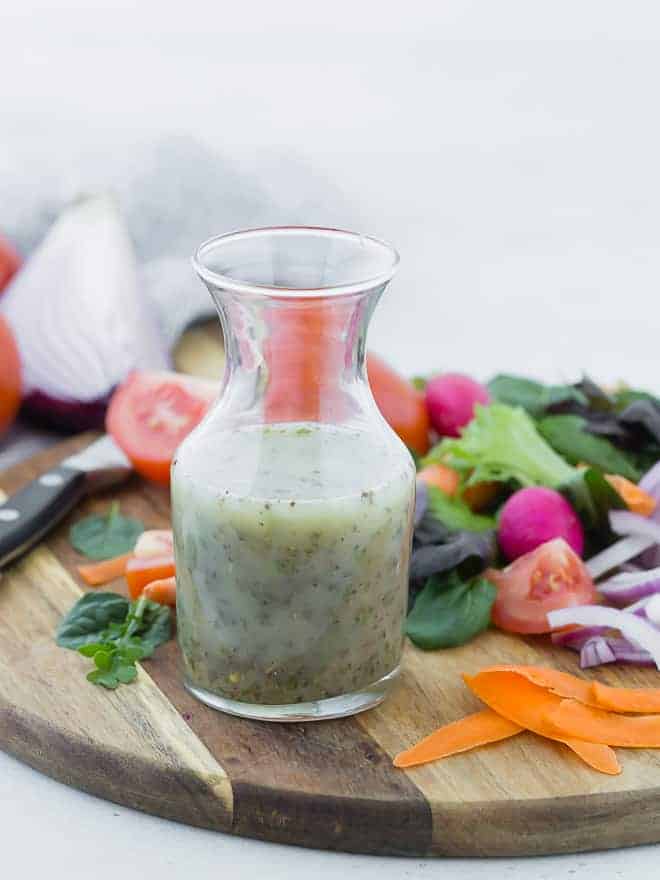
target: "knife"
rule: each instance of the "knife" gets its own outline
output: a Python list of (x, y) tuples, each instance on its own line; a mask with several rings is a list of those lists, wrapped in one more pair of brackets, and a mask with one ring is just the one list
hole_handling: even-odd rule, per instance
[(0, 505), (0, 569), (26, 552), (48, 534), (57, 523), (68, 514), (85, 495), (120, 483), (132, 473), (132, 468), (127, 458), (109, 436), (104, 436), (80, 452), (69, 457), (27, 485)]

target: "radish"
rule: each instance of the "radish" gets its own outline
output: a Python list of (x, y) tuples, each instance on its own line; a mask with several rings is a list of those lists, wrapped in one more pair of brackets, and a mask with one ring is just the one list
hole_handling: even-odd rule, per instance
[(490, 401), (490, 395), (485, 387), (466, 375), (454, 373), (446, 373), (429, 380), (426, 389), (426, 404), (433, 427), (443, 436), (460, 437), (460, 429), (472, 420), (476, 404), (487, 405)]
[(558, 538), (563, 538), (578, 555), (582, 555), (584, 547), (584, 533), (580, 520), (570, 504), (561, 494), (553, 489), (538, 486), (520, 489), (509, 498), (500, 511), (498, 530), (498, 540), (503, 553), (509, 560), (513, 560), (535, 549), (546, 542)]

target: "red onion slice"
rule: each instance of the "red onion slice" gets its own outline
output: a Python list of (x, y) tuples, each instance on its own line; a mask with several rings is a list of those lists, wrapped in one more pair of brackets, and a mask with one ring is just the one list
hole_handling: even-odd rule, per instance
[(654, 520), (628, 511), (617, 510), (610, 512), (609, 516), (610, 526), (615, 533), (622, 536), (643, 536), (649, 538), (656, 544), (660, 544), (660, 524)]
[(570, 607), (549, 612), (547, 618), (549, 626), (554, 630), (568, 625), (603, 626), (620, 631), (625, 638), (631, 642), (638, 648), (648, 652), (656, 665), (660, 669), (660, 631), (644, 619), (636, 615), (612, 608), (602, 606), (590, 605)]
[(607, 639), (601, 636), (589, 639), (584, 644), (580, 652), (580, 667), (584, 669), (609, 663), (616, 662), (616, 656), (609, 644)]
[(586, 564), (586, 568), (594, 579), (632, 559), (636, 558), (641, 553), (657, 543), (656, 539), (636, 534), (622, 539), (591, 558)]
[(587, 642), (594, 638), (605, 634), (609, 632), (608, 627), (596, 626), (584, 626), (552, 633), (551, 638), (552, 642), (557, 646), (566, 648), (577, 651), (580, 651)]
[(639, 482), (639, 487), (644, 491), (653, 496), (660, 501), (660, 460), (643, 476)]
[(640, 599), (660, 592), (660, 568), (639, 572), (623, 572), (599, 583), (598, 590), (607, 600), (617, 605), (627, 605)]

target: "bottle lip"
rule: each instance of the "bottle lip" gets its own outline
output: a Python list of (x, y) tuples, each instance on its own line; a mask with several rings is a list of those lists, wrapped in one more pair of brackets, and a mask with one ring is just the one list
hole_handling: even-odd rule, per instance
[[(397, 270), (400, 260), (399, 252), (387, 242), (374, 236), (330, 227), (300, 226), (268, 226), (233, 231), (210, 237), (199, 246), (191, 258), (193, 267), (202, 280), (215, 287), (239, 293), (286, 298), (333, 298), (365, 292), (389, 282)], [(370, 247), (381, 252), (383, 260), (383, 270), (350, 280), (316, 287), (290, 287), (259, 283), (214, 270), (208, 266), (206, 261), (211, 252), (234, 242), (270, 237), (274, 238), (294, 236), (350, 240), (365, 248)]]

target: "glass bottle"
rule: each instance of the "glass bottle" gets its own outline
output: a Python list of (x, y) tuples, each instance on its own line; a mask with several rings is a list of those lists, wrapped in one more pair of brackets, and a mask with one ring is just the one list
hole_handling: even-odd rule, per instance
[(178, 628), (186, 687), (208, 706), (246, 717), (278, 721), (329, 718), (356, 713), (379, 703), (398, 674), (403, 643), (414, 498), (414, 466), (409, 452), (380, 415), (366, 379), (365, 337), (373, 309), (399, 263), (395, 249), (372, 237), (331, 229), (283, 227), (251, 230), (214, 237), (201, 245), (192, 261), (217, 306), (224, 333), (227, 362), (221, 393), (213, 409), (178, 449), (172, 472), (172, 497), (177, 575)]

